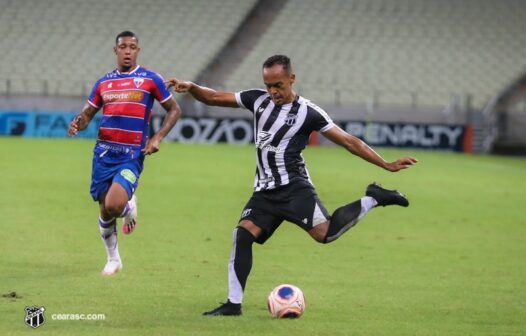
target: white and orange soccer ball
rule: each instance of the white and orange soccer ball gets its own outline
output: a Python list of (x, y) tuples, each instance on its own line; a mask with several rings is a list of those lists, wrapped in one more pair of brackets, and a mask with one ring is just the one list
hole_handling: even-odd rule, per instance
[(282, 284), (273, 289), (271, 293), (269, 294), (267, 302), (269, 311), (274, 318), (299, 318), (304, 313), (305, 307), (305, 300), (303, 292), (296, 286), (288, 284)]

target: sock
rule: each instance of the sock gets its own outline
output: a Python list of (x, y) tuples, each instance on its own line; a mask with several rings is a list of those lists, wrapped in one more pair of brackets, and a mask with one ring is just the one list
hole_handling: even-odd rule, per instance
[(130, 202), (128, 201), (125, 206), (122, 213), (117, 217), (121, 218), (127, 216), (131, 210), (132, 209), (130, 205)]
[(369, 196), (365, 196), (361, 198), (361, 203), (362, 211), (366, 212), (362, 215), (364, 215), (371, 209), (377, 206), (378, 204), (378, 203), (373, 197)]
[(102, 217), (99, 217), (99, 230), (106, 249), (108, 260), (120, 260), (120, 257), (118, 249), (117, 234), (117, 227), (115, 218), (108, 220), (103, 220)]
[(242, 227), (236, 227), (233, 232), (233, 244), (228, 269), (229, 289), (228, 300), (232, 303), (237, 304), (241, 304), (243, 299), (243, 293), (247, 279), (252, 267), (252, 245), (254, 241), (254, 238), (251, 233)]
[(337, 239), (356, 224), (361, 219), (365, 216), (365, 214), (377, 205), (377, 201), (373, 198), (369, 196), (364, 196), (359, 200), (339, 208), (335, 210), (331, 218), (326, 238), (325, 239), (325, 243), (329, 243)]

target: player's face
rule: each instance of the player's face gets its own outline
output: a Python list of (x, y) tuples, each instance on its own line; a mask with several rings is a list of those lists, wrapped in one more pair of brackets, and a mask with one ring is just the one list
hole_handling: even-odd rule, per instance
[(134, 37), (128, 37), (120, 37), (117, 42), (117, 44), (114, 49), (115, 53), (117, 56), (117, 63), (120, 70), (124, 72), (131, 70), (132, 68), (136, 66), (136, 61), (138, 54), (140, 50), (137, 39)]
[(263, 68), (263, 78), (267, 91), (276, 105), (281, 105), (291, 103), (294, 99), (295, 94), (292, 89), (292, 85), (295, 79), (295, 74), (287, 71), (280, 64), (276, 64), (271, 67), (267, 68)]

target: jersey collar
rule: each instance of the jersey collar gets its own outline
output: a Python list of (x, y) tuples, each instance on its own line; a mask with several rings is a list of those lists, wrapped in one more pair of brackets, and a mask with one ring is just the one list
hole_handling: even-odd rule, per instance
[(130, 75), (137, 71), (139, 69), (140, 65), (136, 65), (136, 67), (132, 70), (128, 72), (123, 72), (121, 73), (117, 68), (116, 70), (117, 74), (122, 75)]
[(294, 100), (292, 102), (280, 105), (282, 106), (280, 107), (290, 106), (297, 102), (299, 102), (300, 98), (300, 95), (296, 93), (295, 96)]

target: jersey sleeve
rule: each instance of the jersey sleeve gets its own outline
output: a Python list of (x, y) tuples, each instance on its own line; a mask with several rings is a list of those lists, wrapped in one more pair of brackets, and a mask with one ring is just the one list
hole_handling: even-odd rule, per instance
[(98, 80), (94, 85), (92, 89), (91, 93), (88, 99), (88, 104), (97, 109), (101, 108), (103, 103), (102, 97), (100, 91), (100, 86), (101, 80)]
[(164, 83), (164, 80), (162, 76), (156, 73), (154, 73), (151, 77), (154, 83), (152, 91), (152, 93), (156, 100), (157, 100), (161, 103), (163, 103), (170, 99), (172, 96), (171, 92), (169, 91)]
[(250, 89), (252, 90), (248, 90), (237, 92), (235, 93), (235, 97), (237, 102), (239, 106), (249, 110), (254, 113), (254, 105), (257, 99), (263, 95), (265, 95), (267, 92), (263, 90), (259, 89)]
[(335, 126), (333, 121), (327, 113), (321, 108), (313, 103), (308, 103), (308, 116), (312, 129), (319, 132), (325, 132)]

